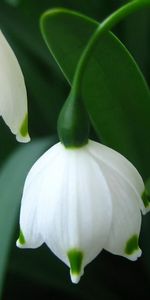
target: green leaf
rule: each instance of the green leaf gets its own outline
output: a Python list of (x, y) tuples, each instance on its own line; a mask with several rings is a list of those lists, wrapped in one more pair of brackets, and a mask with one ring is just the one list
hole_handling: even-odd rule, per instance
[(6, 270), (9, 253), (12, 241), (12, 237), (15, 229), (16, 229), (16, 223), (18, 216), (19, 209), (22, 191), (25, 178), (30, 168), (39, 156), (44, 152), (47, 147), (52, 145), (55, 141), (55, 138), (49, 139), (43, 139), (35, 141), (27, 145), (21, 146), (13, 153), (0, 171), (0, 246), (0, 295), (1, 293)]
[(61, 8), (57, 8), (48, 11), (44, 13), (41, 19), (41, 28), (43, 36), (48, 47), (50, 51), (54, 57), (69, 83), (72, 82), (76, 67), (79, 60), (80, 56), (84, 49), (90, 37), (98, 26), (97, 22), (87, 17), (66, 9)]
[[(112, 33), (105, 33), (96, 43), (92, 54), (88, 62), (82, 81), (82, 96), (90, 116), (91, 121), (98, 135), (105, 144), (119, 151), (134, 163), (145, 178), (149, 173), (149, 168), (147, 162), (147, 158), (149, 157), (150, 139), (146, 139), (149, 135), (150, 127), (149, 114), (150, 116), (150, 93), (143, 76), (140, 71), (137, 65), (127, 50), (119, 40)], [(89, 39), (98, 25), (97, 22), (77, 13), (64, 9), (58, 8), (49, 11), (44, 14), (41, 20), (41, 27), (44, 38), (50, 50), (68, 81), (72, 83), (73, 78), (78, 61)]]

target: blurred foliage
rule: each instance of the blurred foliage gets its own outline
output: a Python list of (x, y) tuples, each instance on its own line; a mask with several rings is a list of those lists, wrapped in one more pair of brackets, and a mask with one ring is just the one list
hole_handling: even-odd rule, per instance
[[(90, 300), (103, 299), (147, 299), (150, 289), (150, 240), (149, 236), (150, 228), (150, 220), (149, 215), (144, 218), (140, 244), (143, 250), (143, 257), (137, 262), (133, 263), (128, 261), (123, 258), (114, 256), (104, 252), (92, 263), (86, 267), (85, 274), (78, 286), (74, 286), (70, 282), (68, 268), (57, 259), (46, 247), (42, 247), (36, 250), (20, 250), (16, 249), (15, 243), (18, 233), (18, 213), (14, 225), (14, 235), (12, 239), (10, 252), (7, 255), (8, 263), (7, 274), (2, 299), (7, 300), (16, 300), (22, 298), (36, 299), (38, 297), (45, 299), (85, 299)], [(14, 50), (22, 68), (24, 75), (28, 92), (29, 110), (29, 129), (33, 145), (35, 139), (50, 136), (56, 134), (56, 124), (59, 111), (68, 94), (69, 86), (49, 52), (42, 38), (39, 28), (39, 17), (46, 9), (54, 7), (64, 7), (76, 10), (100, 21), (120, 5), (127, 2), (124, 0), (117, 0), (113, 1), (107, 0), (44, 0), (40, 1), (34, 0), (0, 0), (0, 27)], [(146, 79), (150, 84), (150, 60), (149, 56), (150, 48), (150, 19), (149, 12), (143, 11), (135, 14), (122, 23), (117, 26), (114, 30), (116, 34), (131, 52), (137, 61), (143, 72)], [(0, 124), (1, 143), (0, 148), (0, 155), (1, 175), (11, 161), (16, 157), (16, 150), (19, 146), (3, 121), (1, 119)], [(11, 193), (12, 209), (16, 199), (16, 195), (21, 196), (21, 187), (17, 194), (18, 187), (14, 180), (11, 180), (11, 173), (3, 183), (3, 190), (11, 188)], [(29, 147), (28, 153), (24, 158), (24, 165), (32, 165), (32, 159), (34, 155), (32, 147)], [(19, 174), (19, 159), (13, 174)], [(38, 154), (38, 150), (35, 159)]]

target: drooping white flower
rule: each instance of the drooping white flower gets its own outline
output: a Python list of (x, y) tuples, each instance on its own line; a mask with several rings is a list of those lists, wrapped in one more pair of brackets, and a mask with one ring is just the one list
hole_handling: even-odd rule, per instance
[(77, 283), (84, 271), (84, 267), (96, 257), (100, 253), (102, 249), (106, 249), (112, 253), (126, 257), (131, 260), (135, 260), (141, 255), (141, 251), (138, 245), (138, 240), (141, 224), (141, 210), (145, 213), (145, 208), (141, 196), (144, 190), (144, 185), (141, 177), (133, 165), (125, 158), (115, 151), (99, 143), (89, 140), (88, 143), (80, 148), (65, 148), (60, 142), (54, 146), (43, 155), (33, 166), (28, 175), (25, 183), (21, 207), (20, 222), (21, 233), (16, 246), (23, 248), (37, 248), (45, 242), (50, 249), (66, 264), (70, 267), (70, 271), (72, 282)]
[(5, 122), (9, 127), (11, 129), (12, 133), (16, 135), (16, 139), (20, 142), (27, 142), (30, 140), (28, 132), (27, 123), (27, 96), (26, 89), (22, 72), (16, 57), (1, 31), (0, 32), (0, 116), (2, 116)]

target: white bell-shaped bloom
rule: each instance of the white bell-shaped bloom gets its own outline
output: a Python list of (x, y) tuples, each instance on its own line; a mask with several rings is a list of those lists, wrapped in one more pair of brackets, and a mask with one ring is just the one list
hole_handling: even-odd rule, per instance
[(100, 253), (102, 249), (106, 249), (112, 253), (126, 257), (132, 260), (136, 260), (141, 255), (141, 251), (138, 245), (138, 240), (141, 224), (141, 210), (145, 213), (145, 208), (141, 196), (144, 190), (144, 185), (141, 177), (133, 165), (125, 158), (115, 151), (105, 146), (90, 140), (88, 143), (80, 148), (65, 148), (60, 142), (50, 149), (34, 164), (27, 177), (24, 188), (21, 207), (20, 222), (21, 233), (16, 245), (22, 248), (37, 248), (45, 242), (50, 249), (66, 264), (70, 267), (70, 271), (72, 282), (77, 283), (83, 273), (84, 267), (96, 257)]
[(21, 142), (27, 142), (30, 140), (28, 132), (27, 119), (27, 96), (26, 89), (22, 72), (16, 57), (1, 31), (0, 32), (0, 116), (2, 116), (5, 122), (9, 127), (11, 129), (12, 133), (16, 135), (16, 139)]

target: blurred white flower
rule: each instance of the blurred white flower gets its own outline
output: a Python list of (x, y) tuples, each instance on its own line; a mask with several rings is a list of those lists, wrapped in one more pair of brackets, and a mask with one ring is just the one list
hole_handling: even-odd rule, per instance
[(135, 260), (141, 255), (141, 251), (138, 245), (138, 241), (141, 225), (141, 211), (146, 212), (141, 196), (144, 190), (144, 185), (141, 177), (133, 165), (125, 158), (115, 151), (99, 143), (89, 140), (88, 143), (80, 148), (65, 148), (60, 142), (47, 151), (33, 166), (28, 175), (25, 183), (21, 207), (20, 224), (21, 231), (20, 236), (17, 242), (17, 246), (21, 248), (35, 248), (40, 246), (44, 242), (64, 263), (70, 267), (71, 280), (75, 283), (78, 283), (86, 265), (90, 262), (104, 249), (112, 253), (126, 257), (131, 260)]
[(2, 116), (5, 122), (9, 127), (11, 129), (12, 133), (16, 135), (16, 139), (21, 142), (27, 142), (30, 140), (28, 132), (27, 119), (27, 95), (23, 75), (16, 57), (5, 38), (0, 30), (0, 116)]

